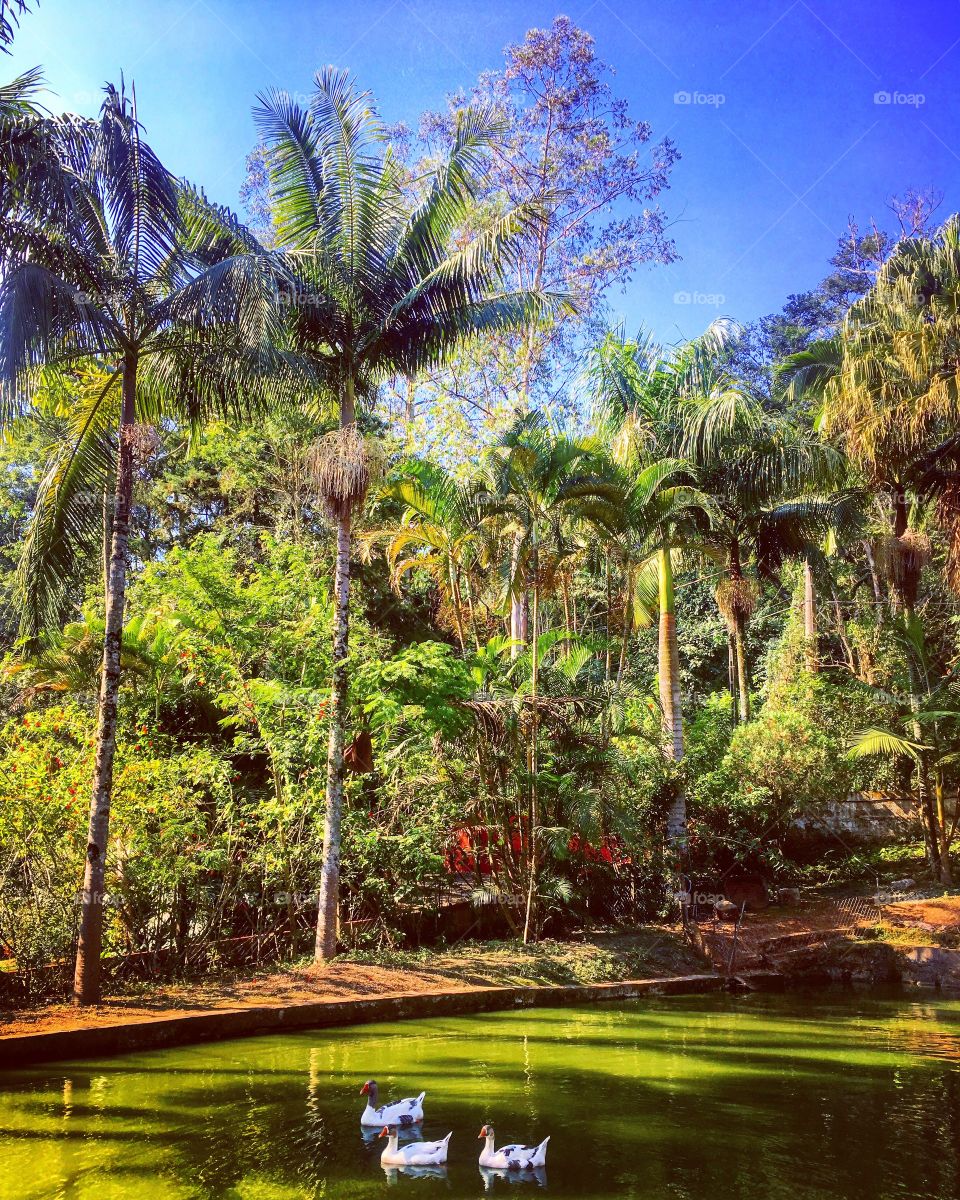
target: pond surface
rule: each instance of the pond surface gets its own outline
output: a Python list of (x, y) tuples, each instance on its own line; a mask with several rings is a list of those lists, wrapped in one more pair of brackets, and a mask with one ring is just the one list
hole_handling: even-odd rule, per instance
[[(485, 1194), (716, 1200), (960, 1198), (960, 1001), (937, 998), (885, 999), (821, 996), (692, 997), (588, 1008), (527, 1011), (271, 1036), (0, 1073), (0, 1198), (92, 1200), (181, 1198), (251, 1200), (396, 1196), (477, 1197)], [(382, 1141), (363, 1142), (359, 1125), (361, 1083), (373, 1075), (385, 1100), (427, 1091), (425, 1138), (454, 1132), (446, 1178), (388, 1176), (378, 1163)], [(477, 1165), (479, 1127), (494, 1121), (499, 1141), (534, 1142), (551, 1133), (545, 1181), (483, 1178)]]

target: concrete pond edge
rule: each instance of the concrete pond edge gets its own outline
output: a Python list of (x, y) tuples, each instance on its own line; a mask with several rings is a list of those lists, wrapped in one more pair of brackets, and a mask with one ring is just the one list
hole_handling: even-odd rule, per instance
[[(0, 1036), (0, 1070), (52, 1061), (98, 1057), (274, 1032), (352, 1026), (362, 1024), (537, 1007), (554, 1007), (610, 1000), (629, 1000), (652, 996), (710, 993), (728, 990), (739, 982), (713, 973), (608, 983), (506, 987), (491, 986), (432, 993), (393, 993), (339, 1000), (307, 1001), (211, 1010), (129, 1021), (118, 1020), (99, 1026)], [(742, 977), (739, 987), (778, 987), (778, 978), (765, 971), (754, 978)]]

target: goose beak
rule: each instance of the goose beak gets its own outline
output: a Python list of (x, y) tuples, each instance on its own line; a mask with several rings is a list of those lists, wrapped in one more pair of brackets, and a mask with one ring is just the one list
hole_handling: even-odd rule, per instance
[(487, 1127), (485, 1126), (481, 1128), (481, 1129), (478, 1135), (478, 1139), (485, 1139), (487, 1132)]
[(369, 1086), (366, 1082), (362, 1087), (360, 1091), (360, 1095), (365, 1095), (369, 1093)]
[(384, 1127), (381, 1132), (378, 1136), (381, 1137), (388, 1137), (390, 1136), (388, 1127)]

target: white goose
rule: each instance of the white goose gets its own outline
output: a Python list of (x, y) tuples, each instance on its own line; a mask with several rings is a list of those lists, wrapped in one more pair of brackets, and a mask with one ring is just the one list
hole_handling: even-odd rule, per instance
[(496, 1149), (494, 1126), (487, 1124), (481, 1128), (479, 1138), (485, 1139), (485, 1145), (479, 1156), (479, 1163), (481, 1167), (503, 1170), (523, 1171), (541, 1168), (545, 1165), (547, 1147), (550, 1137), (545, 1138), (539, 1145), (533, 1147), (516, 1144), (509, 1144)]
[(378, 1095), (378, 1086), (375, 1080), (369, 1080), (363, 1085), (360, 1095), (367, 1095), (367, 1103), (361, 1117), (361, 1125), (382, 1127), (388, 1125), (408, 1126), (421, 1123), (424, 1116), (423, 1103), (426, 1093), (422, 1091), (417, 1097), (404, 1099), (393, 1103), (377, 1107)]
[(405, 1167), (440, 1166), (446, 1164), (448, 1147), (452, 1132), (447, 1134), (445, 1138), (434, 1142), (413, 1142), (400, 1146), (398, 1140), (398, 1131), (396, 1126), (383, 1127), (380, 1137), (388, 1137), (388, 1142), (381, 1155), (381, 1166)]

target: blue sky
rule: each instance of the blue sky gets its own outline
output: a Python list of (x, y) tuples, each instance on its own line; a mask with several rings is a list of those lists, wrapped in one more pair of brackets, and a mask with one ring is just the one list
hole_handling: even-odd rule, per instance
[(377, 95), (385, 119), (415, 124), (420, 111), (441, 106), (445, 94), (470, 83), (481, 70), (501, 66), (503, 47), (562, 11), (593, 34), (599, 55), (617, 70), (613, 87), (660, 136), (669, 134), (684, 155), (664, 202), (683, 261), (639, 274), (626, 293), (610, 296), (611, 308), (632, 327), (642, 322), (667, 341), (697, 333), (719, 312), (745, 321), (778, 308), (788, 294), (816, 284), (848, 217), (887, 219), (886, 199), (910, 187), (937, 186), (944, 194), (943, 215), (960, 207), (960, 0), (661, 0), (629, 3), (588, 0), (574, 4), (482, 0), (41, 0), (38, 10), (24, 18), (11, 61), (14, 70), (41, 63), (53, 93), (49, 106), (93, 113), (102, 81), (133, 77), (151, 142), (171, 169), (202, 185), (216, 199), (236, 206), (246, 153), (255, 140), (251, 111), (256, 91), (269, 86), (305, 93), (315, 70), (328, 63), (351, 69)]

